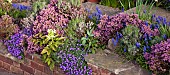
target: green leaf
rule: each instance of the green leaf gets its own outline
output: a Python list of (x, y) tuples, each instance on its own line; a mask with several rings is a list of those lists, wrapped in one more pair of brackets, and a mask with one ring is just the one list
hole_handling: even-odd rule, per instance
[(92, 54), (95, 54), (95, 50), (93, 48), (92, 50)]
[(83, 40), (82, 43), (84, 46), (86, 44), (86, 40)]

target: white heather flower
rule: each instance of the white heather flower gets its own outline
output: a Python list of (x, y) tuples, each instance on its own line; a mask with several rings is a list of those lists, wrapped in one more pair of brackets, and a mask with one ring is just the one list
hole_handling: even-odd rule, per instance
[(158, 2), (158, 0), (155, 0), (155, 2)]

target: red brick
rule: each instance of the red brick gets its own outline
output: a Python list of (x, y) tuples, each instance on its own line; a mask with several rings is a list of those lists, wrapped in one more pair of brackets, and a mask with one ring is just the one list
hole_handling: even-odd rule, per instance
[(4, 63), (5, 62), (9, 64), (12, 64), (13, 62), (11, 59), (7, 58), (0, 54), (0, 61), (1, 59)]
[(31, 75), (31, 74), (25, 71), (24, 70), (24, 75)]
[(100, 68), (100, 71), (101, 75), (110, 75), (110, 72), (106, 69)]
[(53, 75), (53, 70), (52, 72), (48, 66), (45, 66), (44, 69), (44, 73), (48, 74), (49, 75)]
[(19, 75), (23, 75), (24, 73), (22, 69), (21, 71), (21, 69), (14, 66), (11, 66), (10, 69), (10, 71)]
[(26, 58), (24, 60), (24, 64), (28, 66), (32, 65), (31, 64), (31, 60), (30, 60)]
[(29, 54), (26, 54), (25, 57), (31, 60), (32, 60), (33, 56)]
[(9, 71), (10, 71), (10, 64), (3, 62), (3, 68)]
[(98, 71), (98, 67), (94, 65), (90, 64), (87, 65), (93, 70), (91, 71), (97, 73)]
[(3, 61), (0, 61), (0, 67), (3, 67)]
[(43, 72), (42, 71), (42, 75), (49, 75), (47, 74)]
[(44, 66), (39, 64), (32, 61), (31, 62), (31, 67), (32, 67), (43, 72), (44, 72)]
[(13, 64), (15, 67), (20, 67), (20, 63), (14, 61)]
[(34, 75), (42, 75), (42, 72), (38, 70), (35, 70), (35, 71)]
[(31, 74), (34, 74), (34, 69), (32, 67), (24, 65), (25, 64), (20, 64), (20, 68), (25, 71)]
[(38, 63), (42, 65), (45, 65), (45, 62), (44, 64), (40, 58), (39, 57), (35, 56), (34, 56), (33, 60)]

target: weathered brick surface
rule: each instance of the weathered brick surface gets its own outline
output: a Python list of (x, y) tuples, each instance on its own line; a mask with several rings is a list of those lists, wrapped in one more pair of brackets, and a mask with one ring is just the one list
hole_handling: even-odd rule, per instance
[(48, 66), (45, 66), (44, 68), (44, 72), (49, 75), (53, 75), (53, 70), (52, 72)]
[(23, 70), (31, 74), (34, 74), (34, 69), (32, 67), (25, 65), (21, 64), (20, 66), (22, 70)]
[(35, 61), (31, 61), (31, 67), (32, 67), (43, 72), (44, 70), (44, 66), (34, 62)]
[(14, 66), (11, 66), (10, 69), (10, 71), (19, 75), (23, 75), (24, 73), (22, 69), (21, 71), (21, 69)]
[(0, 61), (0, 67), (3, 67), (3, 63), (4, 62)]
[(13, 61), (11, 59), (7, 58), (0, 54), (0, 59), (4, 62), (8, 63), (9, 64), (13, 64)]
[(43, 72), (42, 75), (49, 75), (47, 74)]
[(24, 75), (31, 75), (31, 74), (25, 71), (24, 70)]
[(14, 68), (15, 67), (20, 67), (20, 63), (16, 62), (15, 60), (13, 63)]
[(33, 58), (34, 61), (42, 65), (45, 65), (39, 57), (35, 56)]
[(10, 64), (3, 62), (3, 68), (9, 71), (10, 71)]
[(34, 75), (42, 75), (42, 72), (38, 70), (35, 70), (35, 71)]

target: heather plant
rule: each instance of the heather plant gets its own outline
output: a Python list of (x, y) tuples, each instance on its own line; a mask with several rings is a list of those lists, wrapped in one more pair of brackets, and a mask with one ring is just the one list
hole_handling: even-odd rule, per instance
[(66, 72), (66, 75), (82, 75), (80, 74), (87, 75), (92, 75), (92, 70), (88, 67), (87, 62), (86, 62), (84, 57), (87, 53), (84, 48), (82, 44), (79, 43), (81, 43), (80, 40), (77, 40), (77, 42), (74, 38), (71, 42), (70, 40), (72, 39), (68, 39), (64, 42), (66, 43), (60, 47), (59, 48), (61, 51), (57, 53), (57, 56), (59, 56), (61, 60), (60, 67), (62, 69)]
[[(144, 26), (144, 30), (149, 27), (147, 25), (146, 27), (141, 19), (140, 21), (137, 15), (138, 14), (127, 15), (129, 14), (120, 13), (122, 14), (119, 14), (112, 16), (103, 15), (101, 18), (100, 22), (97, 26), (97, 27), (93, 32), (94, 36), (100, 40), (100, 42), (104, 43), (102, 44), (107, 44), (107, 41), (111, 38), (112, 38), (114, 34), (118, 31), (119, 31), (125, 27), (125, 26), (130, 24), (135, 25), (138, 27), (140, 26)], [(148, 33), (152, 33), (155, 31), (149, 30), (152, 32), (147, 32)], [(143, 31), (145, 32), (147, 31)]]
[(19, 27), (15, 24), (14, 25), (13, 18), (8, 15), (3, 15), (2, 17), (1, 15), (0, 22), (0, 34), (2, 39), (8, 38), (9, 36), (19, 31)]
[(43, 50), (41, 52), (42, 56), (42, 60), (46, 63), (47, 63), (51, 70), (54, 68), (55, 64), (54, 58), (53, 60), (52, 57), (53, 59), (52, 55), (60, 50), (57, 50), (58, 46), (63, 44), (64, 37), (60, 37), (59, 34), (57, 34), (55, 30), (49, 29), (48, 30), (48, 35), (44, 35), (41, 33), (35, 35), (34, 37), (40, 37), (36, 39), (33, 39), (33, 41), (34, 43), (40, 45), (38, 46), (43, 47)]
[(65, 1), (61, 2), (57, 0), (51, 0), (50, 3), (51, 4), (48, 4), (46, 8), (42, 9), (39, 13), (40, 14), (36, 16), (36, 19), (34, 23), (33, 28), (34, 34), (36, 34), (40, 32), (46, 33), (46, 30), (49, 29), (56, 29), (54, 30), (58, 31), (58, 33), (63, 35), (64, 33), (64, 31), (62, 29), (66, 27), (68, 24), (70, 22), (68, 21), (77, 17), (85, 17), (83, 16), (84, 10), (80, 7), (73, 7), (67, 3)]
[(169, 48), (170, 39), (167, 39), (167, 41), (161, 41), (161, 43), (158, 43), (152, 46), (151, 48), (151, 52), (146, 52), (144, 55), (145, 59), (147, 60), (147, 64), (148, 64), (151, 71), (153, 71), (153, 73), (158, 74), (164, 74), (164, 73), (168, 74), (170, 65), (169, 54), (170, 50), (169, 52), (170, 49)]

